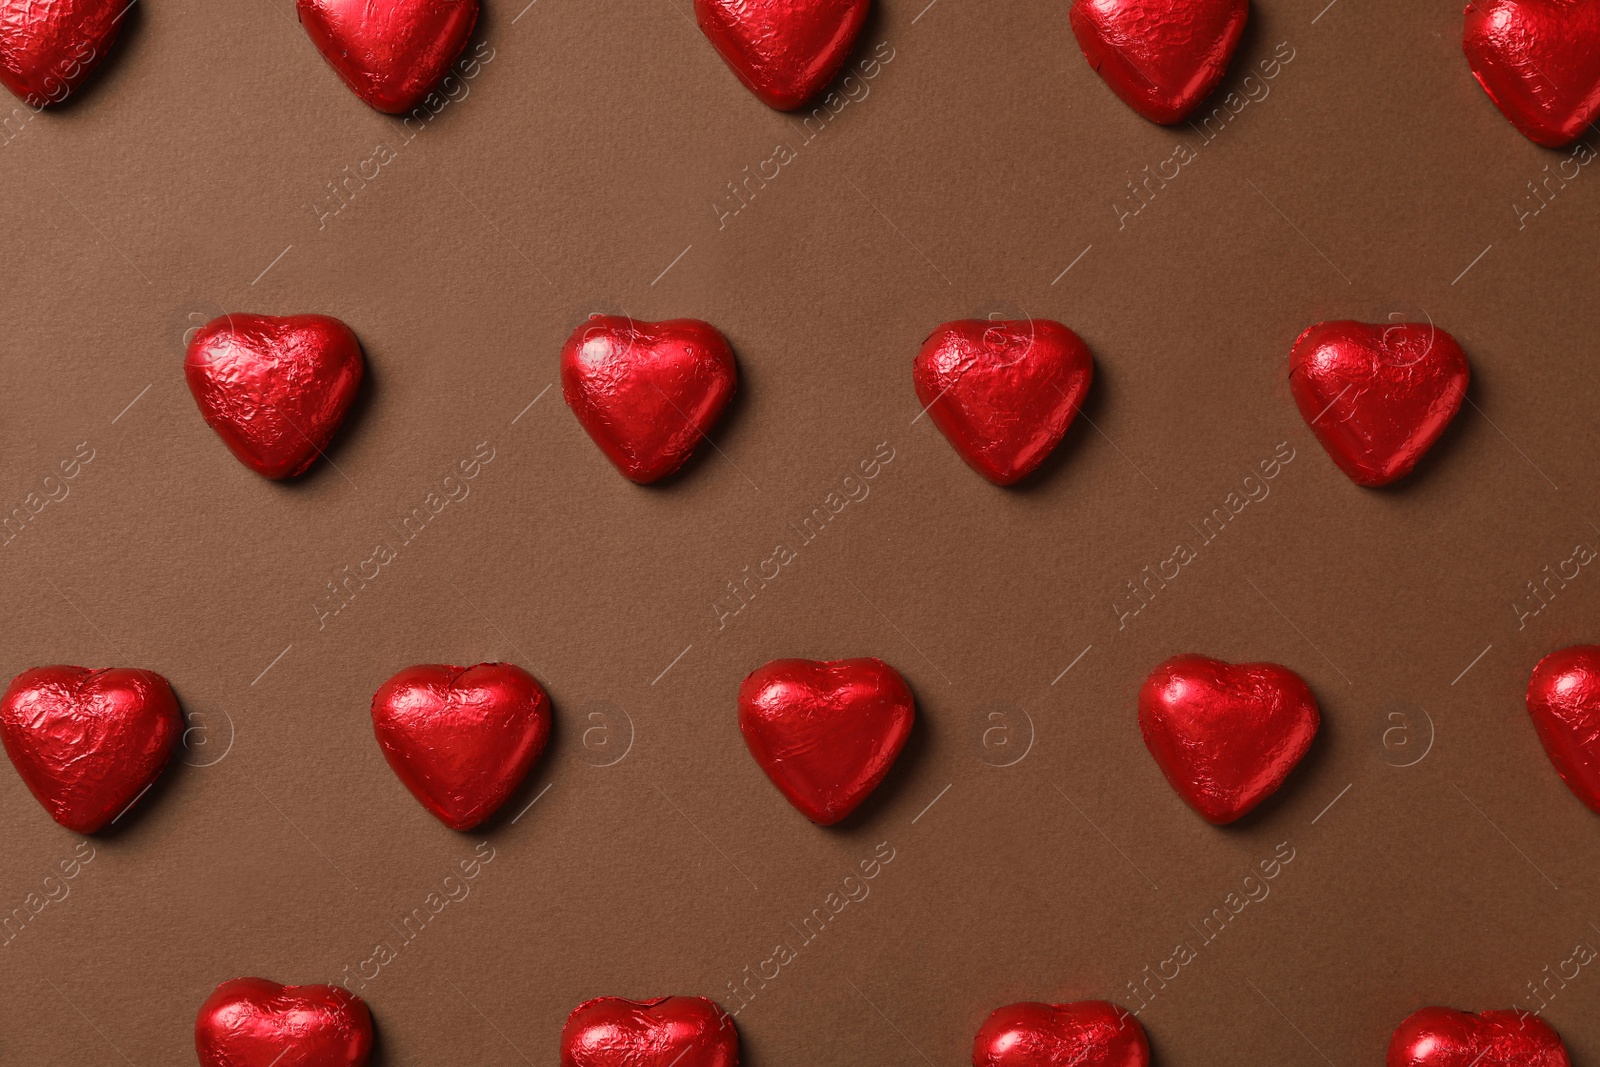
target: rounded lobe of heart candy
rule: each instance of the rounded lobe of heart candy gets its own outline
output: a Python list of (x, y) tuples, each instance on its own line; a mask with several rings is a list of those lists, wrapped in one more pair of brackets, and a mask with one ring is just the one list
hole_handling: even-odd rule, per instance
[(0, 0), (0, 83), (30, 107), (39, 108), (63, 102), (90, 76), (110, 51), (120, 31), (127, 0)]
[(474, 829), (498, 810), (519, 786), (544, 749), (551, 731), (550, 701), (539, 683), (522, 668), (506, 663), (484, 663), (468, 668), (450, 665), (419, 665), (402, 670), (383, 684), (372, 699), (374, 733), (391, 768), (418, 800), (445, 825), (459, 831)]
[(1477, 81), (1507, 119), (1529, 139), (1543, 146), (1559, 149), (1576, 141), (1600, 114), (1600, 0), (1472, 0), (1465, 9), (1462, 47)]
[(1320, 711), (1311, 690), (1298, 675), (1284, 667), (1267, 663), (1232, 664), (1198, 655), (1184, 653), (1160, 664), (1143, 684), (1138, 697), (1139, 726), (1147, 748), (1177, 793), (1207, 821), (1220, 825), (1236, 821), (1278, 790), (1311, 746), (1320, 724)]
[(1543, 658), (1532, 671), (1526, 697), (1527, 709), (1549, 758), (1567, 787), (1592, 810), (1600, 814), (1600, 645), (1566, 647)]
[(1569, 1056), (1558, 1034), (1534, 1014), (1518, 1010), (1471, 1013), (1443, 1007), (1425, 1007), (1406, 1018), (1393, 1033), (1386, 1055), (1386, 1067), (1571, 1067)]
[(260, 978), (248, 977), (222, 982), (201, 1006), (195, 1025), (195, 1044), (201, 1067), (365, 1067), (374, 1041), (371, 1015), (363, 1000), (340, 987), (325, 985), (286, 986)]
[(866, 19), (870, 0), (694, 0), (698, 25), (742, 83), (769, 107), (784, 111), (798, 109), (824, 89), (845, 63)]
[(737, 374), (732, 351), (722, 334), (703, 320), (683, 319), (649, 322), (621, 316), (594, 315), (567, 339), (560, 356), (563, 396), (584, 429), (622, 474), (639, 485), (653, 483), (680, 469), (723, 412), (736, 390)]
[(913, 381), (919, 399), (932, 420), (967, 464), (996, 485), (1012, 485), (1036, 469), (1056, 447), (1081, 407), (1093, 378), (1093, 356), (1079, 337), (1064, 325), (1048, 319), (1009, 321), (963, 320), (942, 324), (925, 341), (913, 365)]
[(915, 719), (913, 695), (899, 672), (874, 657), (833, 661), (775, 660), (752, 672), (741, 685), (738, 697), (739, 726), (752, 756), (792, 805), (814, 823), (831, 826), (845, 818), (884, 780), (909, 736)]
[(1249, 0), (1075, 0), (1069, 17), (1075, 36), (1090, 65), (1119, 97), (1143, 117), (1162, 125), (1180, 122), (1213, 92), (1225, 74), (1248, 18)]
[(93, 833), (118, 817), (155, 781), (167, 764), (182, 730), (178, 701), (165, 678), (148, 670), (121, 668), (96, 670), (64, 665), (36, 668), (15, 676), (0, 701), (0, 737), (14, 766), (33, 795), (58, 823), (78, 833)]
[(280, 480), (303, 474), (328, 446), (358, 394), (364, 375), (364, 361), (357, 336), (339, 319), (317, 314), (280, 317), (240, 313), (219, 316), (196, 332), (188, 345), (185, 361), (185, 379), (204, 419), (242, 463), (269, 479)]
[(440, 83), (469, 40), (479, 12), (478, 0), (341, 0), (297, 0), (298, 16), (307, 34), (336, 73), (359, 98), (379, 112), (402, 114), (417, 108)]
[(1317, 323), (1305, 330), (1295, 342), (1290, 357), (1289, 383), (1296, 405), (1326, 451), (1345, 474), (1361, 486), (1384, 486), (1406, 476), (1439, 438), (1461, 408), (1471, 378), (1465, 354), (1452, 336), (1429, 323), (1368, 324), (1343, 320)]
[(581, 1004), (569, 1016), (560, 1038), (560, 1067), (739, 1067), (739, 1040), (732, 1018), (711, 1000), (701, 997), (674, 996), (642, 1001), (603, 996)]
[(1150, 1060), (1149, 1045), (1142, 1027), (1132, 1015), (1120, 1006), (1104, 1001), (1087, 1001), (1056, 1005), (1032, 1002), (1007, 1005), (994, 1011), (975, 1035), (972, 1059), (973, 1067), (1148, 1067)]

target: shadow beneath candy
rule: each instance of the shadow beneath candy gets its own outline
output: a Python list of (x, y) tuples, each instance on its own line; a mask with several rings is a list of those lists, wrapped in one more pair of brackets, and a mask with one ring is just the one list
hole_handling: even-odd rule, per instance
[[(882, 809), (893, 799), (907, 788), (906, 783), (929, 758), (933, 722), (908, 679), (906, 685), (911, 688), (916, 711), (911, 733), (889, 773), (874, 791), (846, 818), (826, 829), (847, 833), (855, 833), (867, 827), (882, 823)], [(887, 832), (880, 826), (876, 826), (874, 833)]]
[(1083, 402), (1060, 442), (1036, 469), (1011, 486), (995, 487), (1003, 491), (1030, 494), (1042, 491), (1055, 476), (1056, 472), (1075, 458), (1086, 446), (1086, 438), (1099, 436), (1092, 423), (1099, 424), (1104, 416), (1107, 401), (1105, 395), (1110, 388), (1103, 376), (1101, 363), (1096, 359), (1094, 363), (1094, 377)]
[(365, 1067), (386, 1067), (393, 1062), (386, 1052), (383, 1028), (370, 1002), (368, 1007), (372, 1017), (372, 1030), (373, 1036), (371, 1050)]
[(78, 108), (83, 100), (94, 93), (109, 69), (120, 60), (120, 55), (124, 50), (132, 48), (140, 33), (143, 20), (142, 11), (143, 3), (133, 1), (122, 14), (117, 35), (109, 47), (108, 54), (102, 58), (65, 101), (48, 105), (44, 110), (45, 114), (66, 114)]

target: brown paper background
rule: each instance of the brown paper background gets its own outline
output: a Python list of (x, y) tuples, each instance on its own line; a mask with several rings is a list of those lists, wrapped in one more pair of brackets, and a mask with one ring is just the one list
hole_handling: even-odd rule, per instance
[[(1215, 139), (1145, 123), (1087, 68), (1059, 0), (879, 0), (857, 57), (892, 56), (814, 140), (742, 89), (694, 27), (689, 0), (487, 2), (477, 39), (492, 59), (414, 139), (350, 95), (303, 36), (287, 0), (140, 4), (104, 73), (73, 105), (15, 125), (0, 156), (6, 186), (0, 492), (9, 511), (83, 441), (94, 460), (5, 548), (0, 673), (50, 663), (139, 664), (169, 676), (192, 720), (184, 759), (94, 850), (92, 862), (1, 951), (0, 1059), (13, 1064), (189, 1064), (195, 1009), (218, 981), (249, 973), (295, 983), (340, 980), (386, 943), (400, 950), (365, 986), (386, 1065), (553, 1065), (566, 1013), (592, 995), (728, 994), (882, 841), (895, 858), (738, 1016), (747, 1064), (961, 1064), (986, 1013), (1016, 999), (1116, 998), (1157, 966), (1283, 841), (1296, 858), (1140, 1012), (1160, 1064), (1377, 1064), (1393, 1026), (1419, 1006), (1508, 1007), (1600, 932), (1600, 822), (1566, 790), (1545, 758), (1521, 704), (1529, 669), (1549, 650), (1600, 638), (1600, 573), (1584, 571), (1520, 629), (1512, 602), (1596, 532), (1595, 248), (1600, 172), (1586, 166), (1520, 229), (1514, 204), (1565, 157), (1520, 137), (1474, 84), (1461, 53), (1459, 4), (1257, 0), (1228, 88), (1282, 49), (1293, 57)], [(291, 485), (267, 484), (233, 459), (199, 417), (180, 374), (184, 330), (226, 310), (336, 314), (362, 338), (374, 384), (324, 464)], [(1336, 471), (1297, 414), (1283, 374), (1290, 342), (1314, 320), (1431, 316), (1470, 353), (1473, 401), (1412, 479), (1388, 491), (1360, 490)], [(672, 484), (639, 489), (611, 470), (552, 388), (561, 340), (594, 309), (714, 321), (738, 350), (742, 396), (714, 443)], [(1268, 807), (1232, 829), (1208, 827), (1170, 791), (1138, 739), (1133, 695), (1154, 663), (1188, 650), (1289, 664), (1313, 685), (1326, 717), (1315, 751)], [(997, 310), (1065, 320), (1097, 353), (1092, 401), (1040, 478), (1004, 491), (969, 472), (919, 410), (908, 375), (918, 343), (939, 321)], [(483, 833), (458, 835), (432, 820), (390, 774), (370, 734), (370, 694), (403, 665), (500, 659), (527, 666), (553, 695), (557, 735), (526, 788)], [(920, 703), (916, 738), (879, 794), (842, 827), (817, 829), (788, 807), (745, 753), (734, 720), (738, 681), (770, 657), (881, 655), (908, 676)], [(10, 771), (0, 774), (2, 906), (20, 908), (81, 840), (51, 822)], [(397, 559), (321, 630), (312, 604), (482, 441), (496, 458)], [(1125, 630), (1111, 604), (1283, 442), (1295, 459)], [(895, 459), (720, 633), (711, 604), (884, 441)], [(1600, 965), (1560, 987), (1545, 1011), (1581, 1067), (1600, 1065)], [(410, 942), (396, 929), (482, 840), (495, 859)], [(784, 141), (797, 156), (721, 229), (712, 202)], [(1113, 204), (1182, 141), (1197, 156), (1123, 229)], [(312, 203), (383, 143), (396, 157), (321, 229)]]

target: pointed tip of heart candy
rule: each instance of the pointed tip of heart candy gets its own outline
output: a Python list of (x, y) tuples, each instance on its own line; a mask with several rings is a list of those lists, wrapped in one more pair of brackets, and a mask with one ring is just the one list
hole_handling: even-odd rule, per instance
[(1249, 16), (1249, 0), (1075, 0), (1068, 19), (1086, 60), (1112, 91), (1137, 113), (1156, 124), (1172, 125), (1183, 121), (1214, 92), (1225, 76)]
[(416, 110), (435, 92), (467, 45), (479, 15), (479, 0), (393, 0), (379, 5), (365, 0), (297, 0), (297, 15), (307, 35), (346, 86), (367, 105), (380, 112), (399, 116)]
[(818, 97), (845, 64), (868, 16), (868, 0), (694, 0), (697, 25), (739, 80), (764, 104), (779, 111), (795, 111)]

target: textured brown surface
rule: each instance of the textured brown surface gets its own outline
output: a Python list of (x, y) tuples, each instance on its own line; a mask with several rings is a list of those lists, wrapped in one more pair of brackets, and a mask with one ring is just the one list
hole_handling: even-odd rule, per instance
[[(1520, 137), (1474, 84), (1460, 52), (1458, 5), (1261, 0), (1226, 87), (1257, 94), (1215, 137), (1152, 126), (1120, 104), (1078, 55), (1062, 0), (880, 2), (859, 55), (891, 57), (814, 139), (750, 97), (691, 25), (686, 1), (489, 3), (476, 78), (413, 139), (348, 93), (295, 24), (287, 0), (141, 5), (103, 76), (66, 110), (16, 124), (0, 156), (6, 190), (0, 489), (12, 509), (84, 441), (94, 457), (0, 552), (6, 578), (0, 674), (50, 662), (141, 665), (169, 676), (199, 732), (179, 764), (0, 953), (0, 1058), (25, 1065), (191, 1063), (193, 1013), (218, 981), (249, 973), (291, 982), (340, 980), (386, 944), (395, 955), (365, 986), (386, 1065), (552, 1063), (565, 1014), (591, 995), (706, 994), (736, 1008), (726, 984), (759, 967), (882, 841), (894, 857), (738, 1014), (748, 1064), (962, 1064), (987, 1012), (1014, 999), (1118, 998), (1189, 942), (1196, 954), (1141, 1012), (1160, 1064), (1376, 1064), (1393, 1025), (1421, 1004), (1506, 1008), (1600, 933), (1600, 825), (1553, 774), (1521, 704), (1529, 670), (1544, 652), (1600, 636), (1600, 574), (1587, 567), (1518, 628), (1528, 583), (1597, 541), (1594, 252), (1600, 173), (1583, 166), (1536, 216), (1528, 186), (1565, 158)], [(331, 455), (299, 484), (270, 485), (238, 464), (201, 420), (182, 382), (182, 333), (224, 309), (336, 314), (361, 336), (374, 381)], [(1411, 480), (1389, 491), (1358, 490), (1324, 456), (1295, 409), (1283, 374), (1291, 341), (1313, 320), (1430, 315), (1461, 342), (1474, 366), (1473, 401)], [(715, 444), (671, 485), (639, 489), (612, 470), (552, 389), (562, 339), (591, 310), (703, 318), (724, 329), (739, 355), (743, 391)], [(919, 412), (909, 373), (919, 343), (939, 321), (997, 309), (1061, 318), (1095, 349), (1098, 375), (1085, 414), (1038, 479), (1003, 491), (969, 471)], [(1139, 740), (1133, 700), (1148, 669), (1180, 650), (1290, 665), (1314, 687), (1326, 718), (1318, 745), (1276, 799), (1240, 826), (1208, 827), (1171, 792)], [(528, 667), (554, 698), (556, 736), (528, 785), (484, 834), (459, 836), (432, 820), (385, 767), (367, 716), (372, 692), (402, 665), (498, 659)], [(768, 658), (861, 656), (890, 660), (917, 691), (919, 730), (881, 792), (840, 828), (814, 828), (792, 811), (745, 753), (734, 719), (739, 680)], [(0, 774), (3, 908), (22, 907), (81, 840), (53, 824), (9, 770)], [(327, 625), (327, 581), (360, 564), (482, 441), (493, 460)], [(1166, 559), (1227, 496), (1267, 486), (1122, 630), (1127, 582)], [(1600, 970), (1585, 966), (1545, 1011), (1583, 1067), (1600, 1065)], [(807, 544), (791, 531), (883, 442), (894, 458)], [(782, 541), (798, 556), (718, 632), (715, 599)], [(1283, 841), (1295, 858), (1211, 941), (1202, 922)], [(782, 142), (782, 171), (720, 229), (713, 204)], [(476, 852), (493, 860), (408, 941), (402, 921)], [(387, 162), (338, 215), (325, 188), (382, 146)], [(1127, 183), (1169, 158), (1188, 160), (1136, 217)], [(1243, 482), (1283, 442), (1294, 458), (1269, 483)]]

